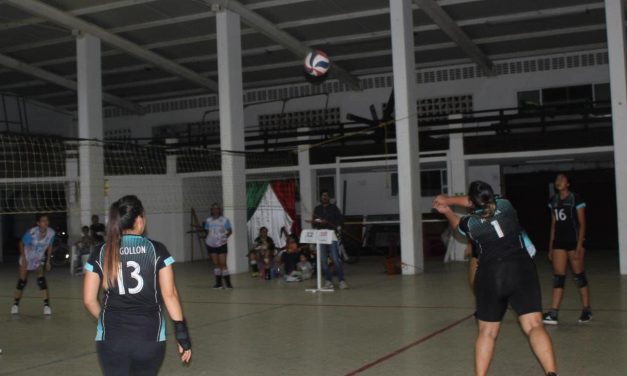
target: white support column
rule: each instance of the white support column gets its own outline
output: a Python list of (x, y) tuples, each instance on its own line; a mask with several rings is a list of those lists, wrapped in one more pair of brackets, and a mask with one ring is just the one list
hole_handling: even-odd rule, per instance
[[(317, 182), (316, 181), (316, 174), (312, 169), (310, 163), (310, 152), (309, 145), (299, 146), (298, 151), (299, 183), (301, 229), (307, 229), (312, 227), (310, 221), (313, 215), (313, 210), (316, 204), (316, 199), (315, 195)], [(297, 140), (307, 140), (311, 138), (308, 136), (299, 136)], [(310, 130), (309, 128), (299, 128), (299, 132), (306, 132)]]
[[(468, 165), (465, 159), (464, 142), (462, 133), (451, 133), (449, 139), (449, 150), (448, 155), (450, 163), (449, 184), (449, 195), (461, 195), (466, 194)], [(448, 125), (450, 129), (459, 129), (463, 126), (461, 122)], [(461, 114), (449, 115), (449, 120), (460, 120), (462, 116)]]
[(101, 64), (101, 44), (99, 39), (89, 34), (82, 34), (77, 37), (77, 71), (78, 123), (80, 143), (79, 148), (80, 197), (81, 222), (84, 225), (89, 225), (93, 214), (103, 217), (104, 213), (104, 159), (102, 142), (103, 138), (102, 99)]
[[(449, 195), (462, 195), (466, 193), (468, 170), (468, 165), (465, 159), (463, 133), (451, 133), (449, 139), (448, 164), (449, 169), (448, 173), (449, 179)], [(464, 261), (464, 252), (467, 244), (464, 239), (456, 234), (456, 232), (452, 232), (447, 247), (447, 251), (444, 260), (445, 262), (452, 261)], [(449, 124), (449, 129), (459, 129), (464, 126), (461, 122)], [(449, 120), (461, 120), (462, 114), (450, 115)], [(463, 214), (461, 211), (459, 214)]]
[(79, 192), (77, 181), (79, 178), (79, 166), (78, 159), (74, 151), (66, 152), (65, 166), (66, 164), (66, 177), (68, 181), (66, 184), (66, 197), (67, 207), (66, 211), (67, 219), (67, 230), (69, 237), (69, 244), (72, 244), (80, 238), (81, 228), (84, 225), (88, 225), (92, 222), (81, 223), (81, 218), (80, 201), (78, 196)]
[(221, 10), (216, 13), (218, 68), (221, 149), (236, 153), (222, 153), (222, 182), (224, 215), (230, 219), (233, 229), (233, 234), (228, 243), (229, 255), (227, 259), (229, 270), (233, 273), (247, 272), (248, 268), (245, 256), (248, 252), (246, 194), (245, 155), (241, 153), (245, 150), (243, 96), (240, 25), (240, 16), (228, 10)]
[(622, 0), (605, 0), (606, 25), (609, 57), (610, 80), (614, 149), (614, 164), (616, 184), (617, 216), (619, 248), (620, 274), (627, 275), (627, 142), (627, 76), (624, 13), (624, 5)]
[(397, 155), (398, 162), (399, 210), (400, 215), (401, 259), (408, 267), (403, 268), (403, 274), (415, 274), (423, 271), (424, 263), (422, 240), (422, 211), (420, 205), (421, 199), (418, 131), (417, 124), (415, 63), (414, 48), (412, 10), (412, 3), (408, 1), (390, 0), (391, 34), (392, 40), (395, 104)]

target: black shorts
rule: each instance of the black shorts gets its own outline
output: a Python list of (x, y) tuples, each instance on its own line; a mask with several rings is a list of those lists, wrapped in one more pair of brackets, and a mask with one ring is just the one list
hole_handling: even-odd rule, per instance
[(97, 353), (103, 375), (108, 376), (122, 376), (126, 375), (141, 376), (153, 376), (157, 375), (165, 356), (166, 342), (146, 341), (128, 341), (101, 341), (97, 342)]
[(209, 254), (226, 254), (227, 252), (227, 245), (225, 244), (219, 247), (215, 247), (207, 246), (207, 249)]
[(557, 239), (553, 241), (552, 248), (555, 249), (570, 251), (574, 251), (577, 247), (577, 241), (569, 240), (557, 240)]
[(521, 255), (479, 263), (475, 281), (476, 318), (483, 321), (492, 322), (500, 322), (503, 318), (509, 304), (519, 316), (534, 312), (542, 312), (541, 292), (537, 273), (534, 261), (521, 249)]

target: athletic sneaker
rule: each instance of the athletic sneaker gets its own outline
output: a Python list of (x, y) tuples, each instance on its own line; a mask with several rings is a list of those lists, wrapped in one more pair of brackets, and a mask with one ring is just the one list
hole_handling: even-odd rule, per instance
[(345, 281), (340, 281), (339, 286), (340, 289), (348, 289), (349, 287)]
[(543, 320), (544, 324), (553, 325), (557, 325), (558, 323), (558, 316), (553, 312), (548, 312), (543, 315)]
[(46, 315), (51, 315), (52, 313), (50, 306), (46, 305), (44, 305), (43, 310), (43, 314)]
[(327, 280), (323, 286), (324, 289), (332, 289), (330, 290), (334, 289), (334, 286), (332, 282), (328, 280)]
[(19, 314), (19, 306), (17, 305), (13, 305), (11, 308), (11, 313), (12, 315), (16, 315)]
[(586, 323), (592, 320), (592, 314), (590, 310), (583, 310), (578, 321), (578, 323)]

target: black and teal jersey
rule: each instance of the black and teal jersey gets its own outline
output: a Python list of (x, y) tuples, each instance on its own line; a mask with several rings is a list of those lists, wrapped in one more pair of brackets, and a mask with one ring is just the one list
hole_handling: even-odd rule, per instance
[[(165, 341), (165, 322), (161, 307), (161, 298), (158, 275), (159, 270), (175, 262), (164, 245), (141, 236), (135, 235), (124, 235), (121, 241), (120, 252), (120, 272), (115, 286), (104, 291), (102, 302), (102, 308), (98, 324), (96, 341), (110, 340), (139, 339), (154, 341)], [(85, 266), (86, 271), (97, 273), (102, 281), (106, 243), (99, 248), (94, 250)]]
[(566, 198), (562, 199), (559, 194), (554, 195), (548, 205), (551, 210), (553, 218), (555, 219), (555, 231), (554, 238), (556, 242), (577, 242), (579, 234), (580, 225), (577, 213), (577, 209), (585, 208), (586, 204), (579, 194), (571, 192)]
[(519, 223), (516, 211), (508, 200), (500, 198), (496, 198), (496, 210), (492, 217), (485, 218), (481, 217), (480, 212), (467, 215), (461, 218), (458, 228), (458, 231), (465, 236), (472, 242), (478, 256), (479, 263), (485, 262), (493, 259), (517, 255), (524, 251), (521, 235), (522, 229)]

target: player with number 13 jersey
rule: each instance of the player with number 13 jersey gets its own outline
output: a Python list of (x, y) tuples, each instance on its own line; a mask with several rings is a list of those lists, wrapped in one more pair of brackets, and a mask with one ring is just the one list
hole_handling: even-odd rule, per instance
[[(84, 306), (98, 320), (96, 342), (98, 357), (104, 375), (133, 375), (152, 376), (157, 374), (165, 355), (166, 325), (162, 308), (163, 303), (173, 323), (181, 359), (185, 364), (191, 360), (191, 343), (174, 280), (173, 264), (174, 260), (164, 245), (143, 236), (146, 224), (144, 209), (140, 200), (135, 196), (125, 196), (110, 205), (105, 244), (93, 252), (85, 266), (85, 275), (83, 291)], [(98, 292), (103, 289), (102, 304), (98, 299)]]

